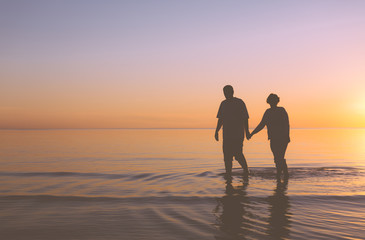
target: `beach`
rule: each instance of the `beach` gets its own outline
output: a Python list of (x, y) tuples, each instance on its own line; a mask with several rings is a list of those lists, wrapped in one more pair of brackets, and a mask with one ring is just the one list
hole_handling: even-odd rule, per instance
[(221, 142), (214, 141), (214, 129), (60, 129), (56, 130), (0, 130), (0, 177), (1, 181), (0, 192), (0, 231), (4, 239), (299, 239), (364, 239), (365, 233), (365, 148), (365, 129), (291, 129), (291, 141), (286, 154), (290, 177), (288, 181), (276, 182), (274, 163), (265, 131), (244, 142), (244, 151), (250, 171), (249, 178), (244, 177), (238, 163), (234, 161), (232, 181), (224, 178), (224, 166)]

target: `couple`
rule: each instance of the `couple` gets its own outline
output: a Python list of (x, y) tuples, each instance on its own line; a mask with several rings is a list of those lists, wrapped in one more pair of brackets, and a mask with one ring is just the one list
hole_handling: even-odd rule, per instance
[(282, 172), (286, 180), (289, 176), (285, 156), (287, 146), (290, 141), (289, 132), (289, 122), (287, 113), (283, 107), (278, 107), (279, 97), (275, 94), (270, 94), (266, 100), (270, 107), (264, 114), (262, 120), (252, 133), (249, 132), (248, 121), (249, 117), (245, 103), (240, 99), (233, 96), (233, 86), (227, 85), (222, 89), (226, 98), (220, 105), (217, 116), (218, 120), (214, 139), (219, 140), (218, 133), (223, 125), (223, 150), (226, 173), (227, 176), (231, 176), (233, 156), (237, 160), (243, 169), (246, 176), (248, 175), (248, 170), (247, 163), (242, 150), (245, 133), (248, 140), (255, 134), (262, 130), (266, 125), (268, 133), (268, 138), (270, 141), (270, 147), (273, 154), (277, 172), (276, 175), (278, 179), (280, 179)]

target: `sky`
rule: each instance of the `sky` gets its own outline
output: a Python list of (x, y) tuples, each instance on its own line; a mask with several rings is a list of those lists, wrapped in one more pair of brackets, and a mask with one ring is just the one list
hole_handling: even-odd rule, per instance
[(222, 88), (228, 83), (235, 88), (235, 96), (244, 99), (250, 115), (250, 127), (256, 127), (268, 106), (265, 100), (270, 93), (277, 93), (281, 99), (279, 105), (285, 107), (289, 115), (291, 127), (299, 128), (336, 127), (365, 127), (365, 1), (359, 0), (340, 1), (332, 0), (264, 1), (166, 0), (112, 1), (75, 0), (55, 1), (32, 1), (0, 0), (0, 129), (47, 128), (215, 128), (218, 106), (224, 98)]

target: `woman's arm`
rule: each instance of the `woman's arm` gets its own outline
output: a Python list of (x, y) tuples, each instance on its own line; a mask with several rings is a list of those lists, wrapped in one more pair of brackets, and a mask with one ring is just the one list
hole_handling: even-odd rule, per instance
[(251, 137), (255, 134), (261, 131), (266, 125), (266, 118), (267, 114), (265, 111), (265, 114), (264, 114), (262, 119), (258, 126), (253, 130), (250, 137)]

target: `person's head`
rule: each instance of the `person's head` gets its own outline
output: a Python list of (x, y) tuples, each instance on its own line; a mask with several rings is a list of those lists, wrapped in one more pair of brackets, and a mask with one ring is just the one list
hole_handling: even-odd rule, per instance
[(271, 107), (274, 107), (278, 105), (276, 104), (278, 104), (280, 100), (278, 96), (275, 94), (271, 93), (268, 97), (266, 101)]
[(228, 99), (233, 98), (233, 95), (234, 91), (232, 86), (230, 85), (226, 85), (223, 89), (224, 94), (227, 100)]

